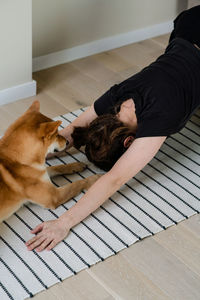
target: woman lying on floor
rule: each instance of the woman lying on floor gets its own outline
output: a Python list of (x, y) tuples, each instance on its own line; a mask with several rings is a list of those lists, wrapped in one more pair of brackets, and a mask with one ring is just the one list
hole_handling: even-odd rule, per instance
[(67, 236), (71, 228), (80, 222), (99, 207), (124, 184), (141, 170), (155, 155), (167, 137), (181, 130), (194, 112), (200, 105), (200, 5), (183, 12), (174, 20), (174, 29), (170, 37), (170, 41), (165, 53), (154, 62), (140, 72), (119, 84), (114, 86), (96, 101), (89, 109), (84, 112), (73, 122), (60, 132), (69, 142), (68, 149), (73, 145), (78, 148), (82, 145), (86, 145), (86, 156), (96, 165), (108, 172), (97, 180), (94, 184), (76, 204), (56, 220), (44, 222), (33, 229), (32, 233), (37, 235), (26, 243), (29, 250), (35, 249), (39, 251), (45, 249), (50, 250)]

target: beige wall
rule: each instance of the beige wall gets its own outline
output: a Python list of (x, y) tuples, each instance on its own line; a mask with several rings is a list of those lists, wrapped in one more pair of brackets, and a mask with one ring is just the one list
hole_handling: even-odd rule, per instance
[(186, 8), (187, 4), (187, 0), (33, 0), (33, 57), (37, 57), (90, 42), (96, 40), (150, 26), (171, 20), (182, 10)]
[(188, 8), (190, 8), (197, 5), (200, 5), (200, 0), (188, 0)]
[(28, 82), (32, 81), (32, 13), (31, 0), (0, 0), (0, 35), (1, 39), (0, 48), (0, 90), (5, 89)]

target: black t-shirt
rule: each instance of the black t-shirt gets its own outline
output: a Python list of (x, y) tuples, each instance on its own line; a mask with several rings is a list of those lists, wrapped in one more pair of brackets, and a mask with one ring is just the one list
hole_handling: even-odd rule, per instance
[(157, 60), (141, 71), (121, 83), (114, 86), (98, 99), (94, 102), (94, 109), (98, 115), (109, 113), (113, 113), (113, 108), (118, 102), (122, 102), (128, 99), (132, 98), (135, 104), (138, 127), (135, 138), (154, 136), (168, 136), (181, 130), (194, 112), (200, 105), (200, 51), (193, 45), (189, 42), (181, 38), (175, 38), (168, 46), (164, 54), (160, 56)]

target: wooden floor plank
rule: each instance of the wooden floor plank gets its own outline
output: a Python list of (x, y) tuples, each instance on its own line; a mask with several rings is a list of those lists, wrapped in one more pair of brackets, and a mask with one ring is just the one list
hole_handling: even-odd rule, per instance
[(122, 252), (113, 257), (108, 258), (104, 263), (98, 264), (92, 267), (88, 272), (107, 290), (112, 294), (115, 299), (125, 299), (129, 300), (138, 299), (151, 300), (160, 299), (169, 299), (165, 293), (164, 293), (156, 286), (146, 277), (142, 274), (134, 267), (121, 255)]
[(152, 62), (159, 56), (163, 53), (163, 51), (162, 47), (158, 46), (158, 49), (153, 51), (148, 51), (148, 47), (147, 50), (144, 45), (137, 43), (129, 45), (129, 47), (122, 47), (111, 51), (111, 54), (113, 51), (113, 53), (118, 55), (123, 59), (130, 63), (130, 65), (139, 66), (137, 67), (143, 68), (150, 64)]
[(8, 127), (14, 120), (13, 116), (5, 109), (4, 109), (3, 105), (2, 108), (0, 105), (0, 135), (4, 135), (3, 134)]
[(154, 236), (154, 239), (171, 253), (177, 257), (180, 260), (190, 269), (194, 272), (196, 272), (200, 277), (200, 239), (185, 227), (181, 226), (173, 226), (161, 234), (162, 233), (158, 233), (158, 234)]
[(165, 48), (167, 45), (169, 40), (170, 34), (166, 34), (164, 35), (163, 35), (152, 38), (152, 40), (156, 42), (161, 45), (161, 46)]
[(150, 237), (145, 239), (141, 242), (137, 243), (131, 247), (121, 252), (121, 255), (133, 266), (131, 267), (138, 269), (142, 273), (172, 299), (180, 299), (184, 300), (193, 299), (198, 299), (200, 294), (200, 277), (183, 263), (180, 259), (175, 256), (158, 242), (156, 242), (154, 238)]
[(43, 300), (50, 299), (47, 297), (51, 296), (50, 300), (52, 299), (65, 300), (67, 299), (72, 300), (114, 300), (114, 299), (103, 286), (98, 283), (88, 272), (84, 271), (83, 271), (74, 276), (73, 276), (65, 280), (61, 283), (56, 284), (47, 291), (45, 291), (39, 294), (34, 298), (37, 300)]
[(48, 115), (51, 119), (52, 118), (58, 115), (69, 112), (69, 110), (65, 109), (67, 108), (54, 100), (49, 96), (44, 93), (40, 93), (36, 96), (25, 99), (12, 103), (10, 103), (6, 105), (4, 105), (3, 109), (5, 110), (15, 118), (19, 117), (22, 113), (26, 111), (33, 101), (38, 100), (39, 100), (40, 104), (41, 112)]
[(130, 67), (130, 64), (125, 60), (113, 52), (107, 51), (109, 52), (105, 52), (95, 55), (94, 54), (94, 59), (98, 61), (102, 64), (106, 66), (109, 69), (115, 72), (119, 72), (123, 70), (125, 70)]
[(182, 226), (188, 230), (190, 230), (191, 233), (194, 234), (200, 239), (200, 214), (198, 214), (194, 216), (193, 217), (188, 219), (187, 222), (183, 222), (179, 225)]

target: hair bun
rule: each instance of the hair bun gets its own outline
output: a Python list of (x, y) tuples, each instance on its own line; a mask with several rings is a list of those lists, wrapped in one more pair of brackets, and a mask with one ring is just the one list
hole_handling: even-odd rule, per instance
[(79, 149), (81, 146), (86, 145), (88, 134), (88, 126), (86, 127), (74, 127), (74, 130), (72, 134), (71, 135), (73, 139), (73, 143), (75, 148)]

